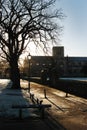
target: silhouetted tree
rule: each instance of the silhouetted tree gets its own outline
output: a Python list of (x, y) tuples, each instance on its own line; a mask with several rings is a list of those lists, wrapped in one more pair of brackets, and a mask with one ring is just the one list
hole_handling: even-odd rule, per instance
[(36, 45), (43, 45), (43, 48), (46, 48), (46, 44), (51, 42), (49, 42), (49, 40), (56, 41), (54, 40), (58, 37), (59, 31), (60, 33), (61, 28), (59, 25), (59, 21), (56, 20), (56, 18), (60, 19), (63, 18), (63, 15), (60, 9), (58, 10), (53, 10), (52, 6), (55, 4), (56, 0), (1, 0), (0, 3), (0, 50), (1, 54), (0, 54), (2, 58), (6, 58), (7, 62), (9, 62), (10, 68), (10, 77), (13, 83), (13, 88), (20, 88), (20, 71), (18, 65), (18, 63), (20, 56), (27, 47), (29, 43), (33, 41)]

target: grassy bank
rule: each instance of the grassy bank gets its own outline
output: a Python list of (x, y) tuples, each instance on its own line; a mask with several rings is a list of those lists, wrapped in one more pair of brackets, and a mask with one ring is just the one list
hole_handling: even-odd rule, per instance
[(67, 80), (59, 80), (55, 83), (57, 84), (54, 86), (55, 88), (63, 91), (68, 93), (82, 97), (87, 98), (87, 82), (83, 81)]
[[(71, 94), (85, 98), (87, 98), (87, 82), (83, 81), (69, 80), (63, 80), (61, 79), (57, 81), (54, 86), (50, 86), (49, 84), (49, 87), (52, 87), (60, 90)], [(39, 78), (32, 78), (32, 80), (30, 81), (42, 84), (41, 81), (41, 79)]]

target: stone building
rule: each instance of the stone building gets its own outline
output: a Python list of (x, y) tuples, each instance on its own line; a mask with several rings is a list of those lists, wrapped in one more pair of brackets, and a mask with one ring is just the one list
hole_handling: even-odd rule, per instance
[(65, 58), (64, 53), (64, 47), (62, 46), (55, 46), (57, 47), (53, 47), (52, 50), (52, 56), (32, 56), (31, 63), (31, 76), (37, 77), (41, 76), (41, 71), (46, 70), (50, 70), (54, 68), (55, 68), (56, 72), (61, 77), (67, 77), (65, 76), (72, 77), (79, 77), (86, 76), (87, 74), (87, 57), (72, 57), (66, 56)]

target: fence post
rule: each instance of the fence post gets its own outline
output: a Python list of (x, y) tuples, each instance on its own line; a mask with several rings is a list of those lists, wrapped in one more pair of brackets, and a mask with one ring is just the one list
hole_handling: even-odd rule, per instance
[(47, 98), (46, 93), (46, 89), (44, 89), (44, 97)]
[(66, 91), (66, 97), (68, 97), (68, 93)]

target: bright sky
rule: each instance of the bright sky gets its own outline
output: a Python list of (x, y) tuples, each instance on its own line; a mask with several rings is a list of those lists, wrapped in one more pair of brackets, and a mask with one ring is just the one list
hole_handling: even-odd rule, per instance
[(57, 0), (57, 4), (56, 4), (58, 8), (59, 8), (59, 7), (63, 9), (63, 13), (67, 16), (63, 21), (64, 29), (63, 34), (61, 38), (62, 42), (61, 40), (61, 45), (63, 45), (65, 49), (65, 55), (72, 56), (87, 56), (87, 0)]
[[(57, 4), (56, 2), (56, 8), (62, 8), (63, 12), (66, 16), (62, 21), (62, 24), (64, 27), (63, 33), (61, 37), (61, 41), (60, 43), (63, 47), (64, 45), (65, 54), (64, 52), (65, 56), (69, 55), (67, 56), (87, 56), (87, 0), (56, 0)], [(31, 55), (44, 55), (41, 51), (40, 49), (39, 53), (34, 46), (35, 45), (30, 45), (30, 48), (29, 48)]]

